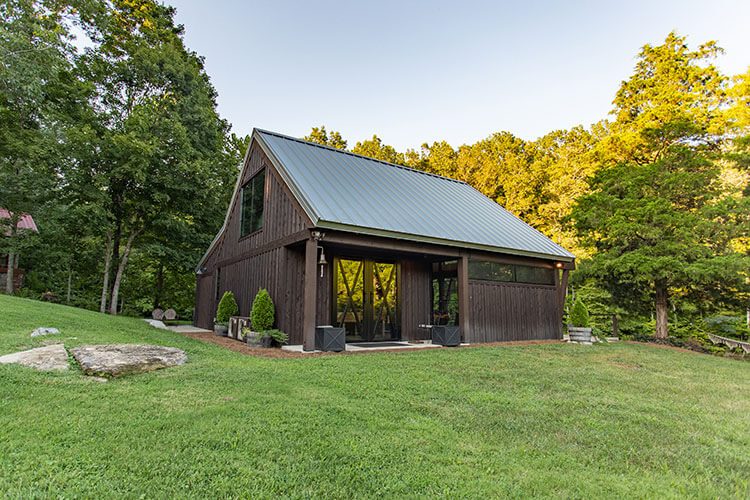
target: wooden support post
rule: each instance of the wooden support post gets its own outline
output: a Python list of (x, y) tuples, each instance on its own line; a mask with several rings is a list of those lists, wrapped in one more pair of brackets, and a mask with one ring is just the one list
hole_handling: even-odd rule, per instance
[(316, 306), (317, 290), (317, 241), (311, 238), (306, 241), (305, 254), (305, 269), (303, 299), (303, 350), (310, 351), (315, 349)]
[(558, 293), (558, 301), (560, 324), (562, 325), (564, 313), (565, 301), (567, 293), (568, 284), (569, 276), (569, 269), (562, 269), (562, 278), (559, 284)]
[(459, 324), (461, 336), (464, 342), (469, 342), (471, 338), (470, 304), (469, 289), (468, 266), (468, 257), (465, 255), (458, 257), (457, 268), (458, 303), (459, 309)]

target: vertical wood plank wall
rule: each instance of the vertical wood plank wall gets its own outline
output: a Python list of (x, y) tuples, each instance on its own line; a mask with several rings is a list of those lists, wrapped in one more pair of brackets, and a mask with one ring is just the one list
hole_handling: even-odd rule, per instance
[(241, 187), (262, 169), (266, 168), (263, 225), (261, 230), (250, 235), (240, 238), (241, 203), (239, 195), (233, 202), (223, 236), (205, 263), (206, 275), (197, 277), (195, 324), (204, 328), (211, 328), (217, 305), (215, 295), (217, 268), (220, 268), (220, 291), (233, 291), (242, 316), (249, 315), (252, 301), (259, 288), (266, 288), (274, 301), (276, 308), (277, 326), (288, 333), (292, 343), (301, 343), (301, 320), (304, 267), (304, 254), (294, 249), (279, 246), (262, 253), (241, 259), (242, 255), (265, 246), (273, 247), (274, 242), (304, 230), (307, 226), (307, 220), (287, 191), (280, 178), (259, 146), (253, 145), (240, 183)]
[(224, 241), (216, 253), (217, 262), (248, 252), (306, 228), (306, 220), (286, 191), (279, 176), (275, 171), (259, 146), (254, 145), (249, 158), (247, 168), (243, 174), (240, 186), (243, 185), (262, 169), (266, 168), (265, 198), (262, 230), (247, 236), (240, 238), (241, 201), (239, 195), (233, 203), (224, 236)]
[(401, 326), (402, 338), (406, 340), (421, 340), (430, 338), (429, 330), (419, 329), (418, 325), (431, 323), (432, 304), (431, 289), (431, 265), (429, 261), (423, 260), (409, 260), (405, 259), (400, 261), (401, 279), (401, 289), (399, 290), (401, 303)]
[(212, 307), (215, 302), (214, 289), (214, 276), (211, 274), (198, 275), (196, 289), (196, 304), (207, 304), (207, 307), (197, 307), (195, 311), (194, 323), (208, 329), (212, 328), (215, 307)]
[(465, 340), (469, 342), (485, 342), (546, 339), (561, 339), (560, 321), (558, 315), (557, 289), (553, 286), (535, 285), (469, 280), (470, 294), (471, 330)]
[(330, 262), (324, 268), (323, 278), (320, 277), (320, 266), (316, 266), (317, 286), (316, 321), (316, 325), (332, 325), (334, 320), (332, 317), (332, 297), (333, 293), (332, 288), (332, 273), (334, 272), (333, 263), (333, 255), (327, 252), (327, 258)]

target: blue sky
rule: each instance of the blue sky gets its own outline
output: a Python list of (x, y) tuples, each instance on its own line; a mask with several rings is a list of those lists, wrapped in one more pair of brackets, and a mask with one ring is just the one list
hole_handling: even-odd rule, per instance
[(590, 124), (606, 117), (619, 83), (631, 73), (638, 50), (644, 43), (659, 43), (673, 29), (686, 36), (691, 46), (713, 38), (727, 51), (716, 63), (727, 74), (743, 73), (750, 65), (750, 1), (644, 1), (610, 2), (577, 1), (555, 2), (394, 1), (360, 2), (307, 1), (169, 0), (177, 9), (177, 21), (185, 26), (187, 46), (206, 58), (206, 68), (218, 92), (219, 112), (232, 123), (234, 132), (246, 134), (256, 126), (300, 137), (319, 124), (341, 131), (351, 144), (376, 134), (400, 150), (443, 138), (455, 146), (473, 142), (502, 129), (531, 140), (552, 130)]

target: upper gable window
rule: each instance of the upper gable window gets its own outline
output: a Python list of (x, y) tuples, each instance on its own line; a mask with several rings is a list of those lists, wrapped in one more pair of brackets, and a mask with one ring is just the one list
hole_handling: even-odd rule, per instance
[(262, 170), (242, 187), (241, 198), (241, 226), (240, 237), (245, 236), (261, 229), (263, 225), (263, 214), (264, 198), (265, 170)]

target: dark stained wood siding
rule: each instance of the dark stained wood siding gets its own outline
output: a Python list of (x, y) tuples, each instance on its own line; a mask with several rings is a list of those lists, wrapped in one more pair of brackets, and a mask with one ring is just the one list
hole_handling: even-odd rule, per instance
[(215, 277), (211, 274), (198, 275), (196, 290), (196, 304), (202, 305), (195, 309), (194, 324), (202, 328), (212, 329), (215, 307), (215, 300), (214, 291)]
[(240, 239), (240, 195), (233, 200), (225, 230), (203, 266), (209, 276), (197, 278), (195, 324), (204, 328), (211, 328), (217, 304), (215, 299), (216, 273), (220, 268), (221, 292), (229, 290), (234, 293), (242, 316), (249, 315), (253, 298), (259, 289), (266, 288), (274, 301), (276, 308), (276, 326), (289, 334), (291, 343), (301, 343), (301, 318), (302, 302), (301, 295), (304, 272), (304, 254), (286, 246), (290, 237), (304, 233), (309, 223), (308, 219), (292, 196), (260, 147), (254, 143), (242, 174), (241, 187), (262, 169), (266, 169), (264, 193), (264, 217), (262, 229)]
[(554, 286), (502, 283), (477, 280), (469, 280), (470, 293), (471, 329), (465, 340), (470, 343), (561, 338), (560, 321), (558, 315), (557, 291)]
[(428, 260), (402, 259), (400, 263), (400, 287), (399, 291), (401, 308), (401, 324), (402, 338), (406, 340), (430, 339), (430, 330), (417, 328), (421, 324), (430, 324), (432, 311), (431, 282), (431, 264)]
[(316, 320), (316, 325), (331, 325), (333, 320), (332, 315), (332, 302), (333, 298), (332, 283), (333, 281), (332, 276), (333, 268), (331, 256), (326, 255), (329, 262), (325, 267), (323, 278), (320, 277), (320, 266), (317, 266), (317, 287)]
[(264, 212), (262, 229), (250, 235), (240, 238), (241, 201), (238, 195), (233, 202), (222, 245), (218, 251), (216, 258), (218, 262), (246, 253), (300, 231), (307, 227), (307, 218), (301, 210), (286, 188), (281, 179), (259, 146), (253, 145), (246, 168), (242, 175), (241, 186), (248, 182), (252, 177), (262, 169), (266, 167)]

